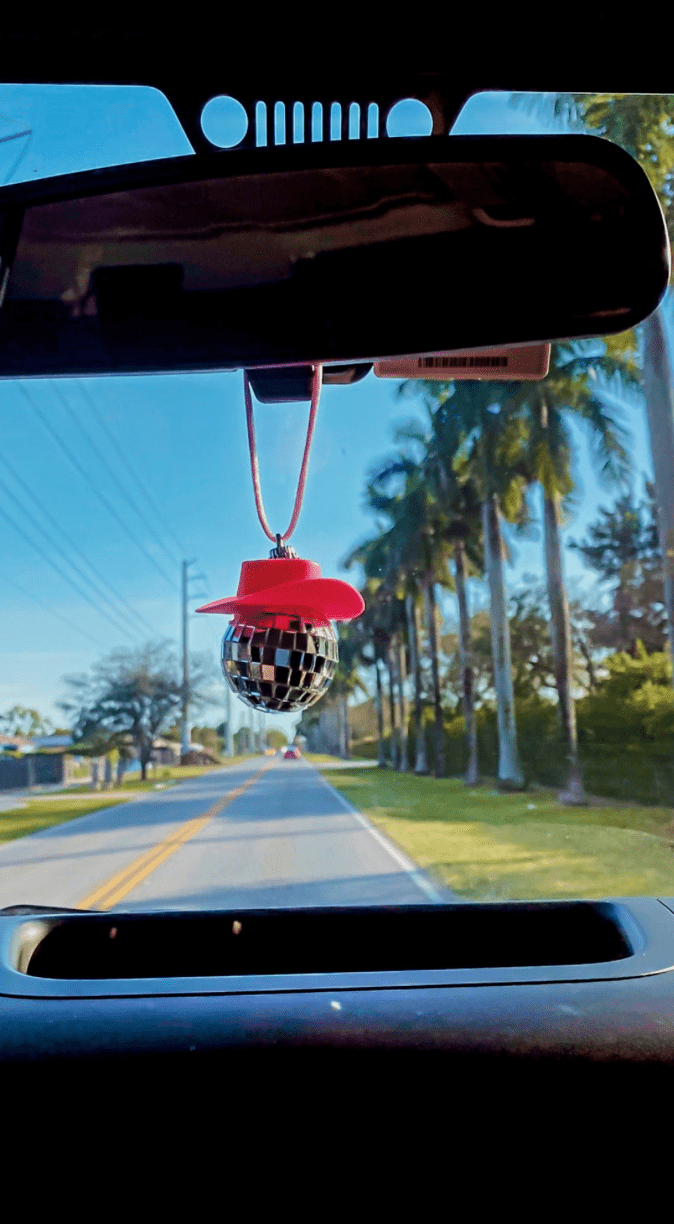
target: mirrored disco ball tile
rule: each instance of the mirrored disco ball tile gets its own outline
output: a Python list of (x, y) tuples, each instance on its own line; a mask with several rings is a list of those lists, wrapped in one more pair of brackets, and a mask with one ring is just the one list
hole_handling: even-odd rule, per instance
[(271, 711), (287, 712), (313, 704), (325, 693), (336, 670), (337, 642), (333, 626), (305, 626), (298, 620), (292, 627), (229, 625), (222, 640), (221, 659), (223, 674), (236, 695), (246, 704)]

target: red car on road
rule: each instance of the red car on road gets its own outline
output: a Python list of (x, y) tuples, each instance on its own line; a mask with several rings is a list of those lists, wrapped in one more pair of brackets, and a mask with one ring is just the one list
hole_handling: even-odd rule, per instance
[(299, 748), (292, 746), (287, 748), (284, 754), (284, 760), (292, 759), (297, 760), (301, 759), (301, 754)]

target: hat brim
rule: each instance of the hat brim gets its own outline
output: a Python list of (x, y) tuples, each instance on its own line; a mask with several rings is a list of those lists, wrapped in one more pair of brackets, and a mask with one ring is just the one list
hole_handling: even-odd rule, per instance
[(363, 612), (365, 605), (360, 593), (348, 584), (338, 579), (318, 578), (285, 583), (258, 591), (242, 597), (231, 597), (205, 605), (196, 611), (205, 613), (232, 614), (249, 609), (260, 609), (265, 611), (299, 615), (306, 619), (349, 620), (358, 616)]

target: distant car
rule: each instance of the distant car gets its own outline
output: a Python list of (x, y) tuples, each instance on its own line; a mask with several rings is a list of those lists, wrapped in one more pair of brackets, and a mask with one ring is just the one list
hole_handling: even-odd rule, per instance
[(267, 748), (264, 752), (265, 757), (266, 756), (275, 756), (276, 754), (276, 750), (272, 748)]
[(291, 746), (285, 750), (284, 755), (284, 760), (293, 759), (297, 760), (301, 759), (301, 755), (300, 751), (297, 747)]

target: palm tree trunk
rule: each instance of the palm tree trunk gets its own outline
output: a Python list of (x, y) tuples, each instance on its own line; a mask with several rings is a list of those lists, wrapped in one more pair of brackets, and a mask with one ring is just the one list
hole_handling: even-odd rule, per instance
[(472, 657), (471, 624), (468, 609), (466, 582), (466, 567), (465, 548), (462, 540), (458, 540), (454, 548), (456, 589), (459, 611), (459, 633), (463, 706), (468, 757), (465, 779), (466, 785), (475, 786), (479, 781), (477, 732), (474, 696)]
[(384, 753), (384, 733), (383, 690), (380, 667), (380, 659), (375, 656), (376, 696), (377, 726), (378, 732), (378, 764), (379, 768), (385, 768), (386, 764)]
[(432, 576), (427, 574), (424, 585), (432, 674), (434, 714), (435, 748), (435, 777), (441, 777), (445, 775), (444, 743), (444, 733), (442, 713), (437, 634), (435, 588)]
[(408, 630), (411, 669), (414, 682), (414, 716), (415, 742), (416, 746), (414, 772), (418, 774), (424, 774), (428, 772), (425, 736), (423, 724), (423, 707), (421, 685), (421, 671), (419, 653), (418, 613), (416, 602), (412, 595), (407, 595), (405, 599), (405, 606)]
[(490, 592), (490, 615), (499, 743), (499, 782), (504, 789), (523, 789), (524, 778), (518, 750), (512, 672), (510, 634), (507, 610), (500, 514), (496, 498), (493, 494), (483, 504), (483, 525), (486, 560)]
[(659, 539), (663, 562), (664, 595), (670, 651), (674, 659), (674, 396), (664, 320), (661, 307), (644, 322), (644, 364), (643, 385), (647, 410), (655, 482)]
[(336, 731), (337, 753), (343, 760), (344, 756), (344, 737), (343, 716), (342, 703), (341, 698), (337, 698), (335, 710), (336, 722)]
[(342, 727), (342, 755), (344, 759), (350, 759), (350, 734), (348, 714), (348, 700), (345, 694), (340, 700)]
[(406, 677), (405, 644), (401, 633), (398, 640), (396, 666), (398, 695), (400, 739), (400, 750), (398, 768), (399, 772), (407, 772), (409, 767), (408, 758), (407, 702), (404, 687)]
[(388, 646), (387, 659), (387, 666), (389, 682), (390, 743), (390, 762), (393, 769), (397, 769), (398, 759), (398, 745), (395, 688), (394, 675), (395, 677), (394, 650), (392, 641)]
[(572, 651), (569, 608), (563, 576), (559, 523), (559, 497), (556, 493), (549, 497), (544, 495), (544, 532), (547, 590), (551, 619), (551, 631), (561, 730), (567, 756), (567, 774), (564, 791), (560, 797), (564, 802), (579, 805), (587, 802), (579, 770), (575, 705), (572, 693)]

